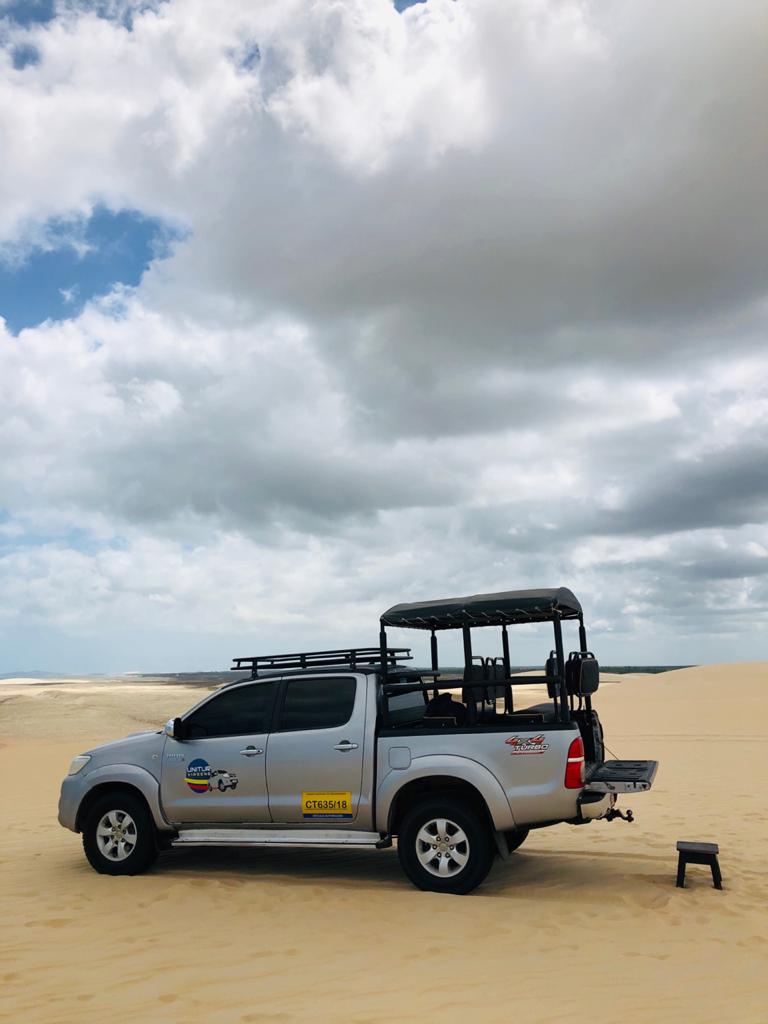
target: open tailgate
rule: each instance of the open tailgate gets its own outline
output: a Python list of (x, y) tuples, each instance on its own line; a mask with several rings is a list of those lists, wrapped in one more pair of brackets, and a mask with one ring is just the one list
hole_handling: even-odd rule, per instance
[(596, 765), (586, 779), (585, 787), (587, 791), (607, 793), (623, 793), (644, 791), (650, 789), (653, 783), (658, 767), (658, 761), (611, 760)]

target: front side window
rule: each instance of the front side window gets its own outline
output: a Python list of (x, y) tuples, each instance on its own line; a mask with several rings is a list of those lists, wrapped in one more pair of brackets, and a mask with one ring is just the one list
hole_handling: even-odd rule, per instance
[(280, 731), (332, 728), (346, 724), (352, 716), (357, 682), (352, 678), (291, 679), (287, 684), (285, 699), (279, 725)]
[(276, 685), (273, 680), (224, 691), (195, 712), (185, 721), (187, 737), (194, 738), (221, 737), (264, 733), (269, 731)]

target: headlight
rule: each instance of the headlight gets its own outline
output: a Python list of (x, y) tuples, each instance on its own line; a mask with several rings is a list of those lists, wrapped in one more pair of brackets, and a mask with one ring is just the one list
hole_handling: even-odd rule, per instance
[(67, 775), (72, 776), (78, 774), (91, 759), (91, 755), (79, 755), (72, 760)]

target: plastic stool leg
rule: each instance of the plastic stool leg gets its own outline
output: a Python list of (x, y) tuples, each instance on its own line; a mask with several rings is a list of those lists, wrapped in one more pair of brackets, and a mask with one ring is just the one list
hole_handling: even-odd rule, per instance
[(711, 867), (714, 887), (719, 890), (722, 890), (722, 876), (717, 858), (715, 857), (712, 862)]
[(685, 877), (686, 863), (682, 851), (679, 855), (676, 887), (685, 888)]

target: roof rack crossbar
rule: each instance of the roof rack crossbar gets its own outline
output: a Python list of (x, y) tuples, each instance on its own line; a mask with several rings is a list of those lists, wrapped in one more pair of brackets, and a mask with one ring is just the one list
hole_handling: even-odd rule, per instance
[[(365, 648), (352, 648), (262, 656), (234, 657), (231, 671), (242, 671), (249, 668), (254, 674), (260, 670), (281, 670), (285, 669), (340, 666), (351, 667), (380, 665), (382, 660), (380, 647), (369, 647)], [(394, 666), (399, 662), (413, 659), (410, 648), (387, 647), (386, 652), (387, 666)]]

